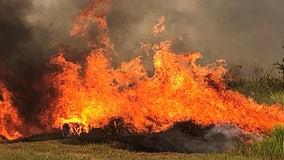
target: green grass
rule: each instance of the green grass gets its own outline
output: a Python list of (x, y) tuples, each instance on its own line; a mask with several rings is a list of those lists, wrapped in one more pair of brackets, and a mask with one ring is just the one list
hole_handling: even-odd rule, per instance
[(158, 160), (162, 159), (169, 160), (175, 160), (190, 159), (195, 160), (202, 159), (206, 159), (210, 160), (214, 159), (218, 160), (219, 159), (236, 159), (234, 160), (242, 159), (246, 160), (251, 159), (260, 159), (253, 156), (248, 157), (240, 155), (227, 153), (219, 154), (193, 154), (171, 153), (166, 152), (156, 153), (139, 152), (133, 151), (126, 149), (121, 149), (112, 143), (100, 144), (91, 143), (82, 145), (83, 144), (76, 145), (68, 143), (68, 140), (52, 140), (48, 141), (27, 142), (7, 143), (0, 143), (0, 160), (64, 160), (106, 160), (110, 159), (123, 160), (131, 159), (142, 160)]
[(269, 159), (284, 159), (284, 127), (277, 126), (271, 133), (270, 135), (266, 137), (262, 140), (258, 142), (256, 142), (246, 147), (242, 148), (242, 151), (241, 151), (244, 155), (251, 156), (255, 156), (264, 158)]
[(284, 91), (281, 92), (271, 93), (269, 99), (270, 97), (270, 101), (273, 103), (274, 102), (279, 103), (283, 105), (284, 105)]

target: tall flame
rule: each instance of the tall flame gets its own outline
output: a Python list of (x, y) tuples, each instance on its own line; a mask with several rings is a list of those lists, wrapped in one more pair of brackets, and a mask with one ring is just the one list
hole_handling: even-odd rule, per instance
[(224, 61), (220, 60), (213, 64), (205, 66), (200, 66), (195, 64), (196, 59), (201, 57), (201, 53), (189, 53), (182, 55), (175, 55), (170, 49), (170, 42), (163, 42), (159, 44), (159, 48), (155, 53), (154, 59), (155, 73), (153, 77), (149, 77), (141, 64), (139, 58), (133, 60), (129, 62), (125, 62), (117, 69), (111, 68), (109, 60), (103, 54), (102, 50), (93, 50), (86, 59), (87, 62), (84, 70), (80, 65), (66, 60), (61, 53), (51, 59), (50, 64), (62, 69), (53, 74), (51, 80), (52, 85), (59, 92), (58, 97), (50, 111), (52, 119), (52, 127), (56, 128), (60, 127), (66, 122), (78, 122), (95, 127), (102, 127), (107, 124), (112, 117), (119, 117), (123, 118), (126, 124), (131, 125), (136, 132), (155, 132), (165, 130), (171, 127), (176, 122), (187, 121), (191, 120), (200, 125), (209, 125), (213, 124), (218, 125), (224, 123), (232, 123), (246, 131), (257, 133), (263, 133), (268, 131), (277, 124), (284, 124), (284, 114), (279, 105), (269, 106), (261, 105), (237, 92), (226, 89), (222, 77), (226, 71), (224, 67)]
[(18, 115), (18, 111), (13, 107), (11, 99), (11, 95), (12, 95), (4, 85), (4, 84), (0, 82), (0, 134), (8, 139), (14, 139), (18, 138), (22, 136), (19, 129), (20, 129), (23, 127), (22, 120)]
[[(120, 67), (116, 69), (111, 67), (110, 61), (107, 57), (108, 53), (113, 46), (108, 37), (108, 28), (105, 21), (108, 7), (111, 3), (107, 0), (103, 1), (93, 0), (90, 6), (79, 14), (79, 21), (84, 22), (84, 26), (88, 26), (91, 21), (97, 24), (98, 29), (103, 32), (96, 37), (105, 45), (95, 47), (86, 58), (86, 62), (85, 67), (65, 59), (62, 52), (57, 56), (51, 58), (50, 62), (50, 66), (61, 69), (53, 73), (49, 78), (51, 86), (58, 92), (58, 96), (43, 115), (42, 124), (47, 124), (47, 117), (52, 117), (51, 122), (51, 128), (58, 128), (67, 122), (76, 122), (93, 127), (102, 127), (108, 124), (110, 119), (114, 117), (118, 117), (123, 118), (126, 125), (132, 126), (133, 130), (137, 132), (155, 132), (165, 130), (171, 127), (176, 122), (191, 120), (200, 125), (208, 125), (213, 124), (218, 125), (224, 123), (232, 123), (246, 131), (257, 133), (263, 133), (268, 131), (277, 124), (284, 124), (284, 113), (279, 105), (267, 106), (258, 104), (253, 100), (244, 96), (237, 92), (226, 89), (223, 77), (226, 72), (226, 65), (224, 60), (217, 60), (216, 63), (205, 66), (196, 65), (195, 61), (202, 56), (200, 53), (188, 53), (181, 55), (177, 55), (171, 51), (171, 41), (166, 41), (159, 44), (154, 44), (151, 49), (155, 52), (154, 56), (155, 76), (149, 77), (145, 69), (141, 64), (139, 58), (134, 59), (129, 62), (122, 63)], [(161, 17), (153, 29), (152, 35), (157, 36), (166, 29), (164, 23), (165, 18)]]

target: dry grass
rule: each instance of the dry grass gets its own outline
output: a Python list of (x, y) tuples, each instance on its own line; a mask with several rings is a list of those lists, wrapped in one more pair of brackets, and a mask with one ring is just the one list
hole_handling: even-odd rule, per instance
[(121, 149), (116, 145), (110, 143), (102, 144), (97, 144), (93, 143), (89, 144), (79, 144), (77, 145), (71, 144), (66, 140), (52, 140), (48, 141), (27, 142), (7, 143), (0, 143), (0, 160), (40, 160), (38, 159), (45, 160), (95, 160), (107, 160), (112, 159), (121, 160), (126, 159), (147, 160), (149, 159), (154, 160), (167, 159), (172, 160), (193, 159), (191, 160), (206, 159), (210, 160), (215, 159), (256, 159), (258, 158), (227, 154), (193, 154), (171, 153), (165, 152), (159, 153), (155, 153), (139, 152), (133, 151), (126, 149)]

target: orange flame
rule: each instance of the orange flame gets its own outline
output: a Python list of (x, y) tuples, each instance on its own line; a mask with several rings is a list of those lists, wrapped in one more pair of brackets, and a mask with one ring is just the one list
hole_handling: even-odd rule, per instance
[(108, 35), (109, 31), (106, 21), (106, 16), (109, 10), (110, 6), (110, 0), (92, 0), (90, 5), (85, 9), (82, 10), (76, 17), (78, 21), (69, 32), (71, 36), (78, 35), (82, 37), (86, 37), (90, 28), (90, 24), (96, 24), (96, 29), (98, 30), (98, 34), (95, 39), (96, 40), (90, 40), (87, 44), (88, 47), (93, 48), (104, 48), (110, 50), (114, 53), (114, 48)]
[(158, 19), (158, 23), (154, 26), (152, 33), (155, 37), (157, 37), (165, 30), (165, 26), (164, 21), (165, 23), (165, 17), (161, 17)]
[(277, 104), (270, 107), (258, 104), (251, 99), (248, 99), (239, 93), (230, 90), (226, 90), (222, 77), (226, 71), (224, 61), (220, 60), (213, 64), (205, 66), (200, 66), (195, 64), (196, 59), (201, 57), (201, 53), (189, 53), (182, 55), (175, 55), (170, 49), (170, 42), (163, 42), (158, 45), (159, 49), (155, 53), (154, 59), (155, 73), (154, 77), (149, 77), (141, 64), (139, 58), (133, 60), (129, 62), (125, 62), (117, 69), (111, 68), (109, 60), (103, 54), (103, 50), (93, 50), (87, 58), (85, 70), (79, 65), (66, 60), (61, 54), (51, 59), (50, 64), (54, 65), (62, 69), (58, 72), (53, 74), (51, 81), (55, 89), (59, 92), (59, 96), (50, 109), (50, 113), (53, 117), (52, 122), (52, 127), (59, 128), (66, 122), (78, 122), (95, 127), (102, 127), (108, 124), (109, 120), (114, 117), (120, 117), (124, 119), (125, 123), (132, 126), (136, 132), (155, 132), (165, 130), (171, 127), (176, 122), (186, 121), (191, 120), (200, 125), (208, 125), (213, 124), (218, 125), (224, 123), (232, 123), (246, 131), (257, 133), (262, 133), (267, 132), (277, 124), (284, 124), (284, 113)]
[(18, 115), (18, 111), (13, 107), (11, 99), (11, 94), (4, 85), (0, 82), (0, 126), (0, 134), (8, 139), (15, 139), (21, 137), (22, 137), (22, 135), (19, 130), (21, 127), (22, 129), (22, 120)]

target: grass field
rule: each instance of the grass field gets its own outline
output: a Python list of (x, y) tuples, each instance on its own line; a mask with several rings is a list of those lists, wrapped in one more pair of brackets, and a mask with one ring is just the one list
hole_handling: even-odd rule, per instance
[(27, 142), (7, 143), (0, 143), (0, 160), (107, 160), (111, 159), (120, 160), (134, 159), (141, 160), (158, 160), (162, 159), (167, 160), (175, 160), (190, 159), (195, 160), (202, 159), (206, 159), (210, 160), (215, 159), (248, 159), (261, 159), (254, 157), (250, 156), (250, 157), (241, 156), (237, 154), (226, 153), (218, 154), (196, 154), (198, 153), (193, 154), (171, 153), (166, 152), (158, 153), (153, 153), (139, 152), (126, 149), (121, 149), (115, 144), (112, 143), (100, 144), (91, 143), (93, 144), (75, 145), (68, 142), (70, 140), (50, 140), (48, 141)]

